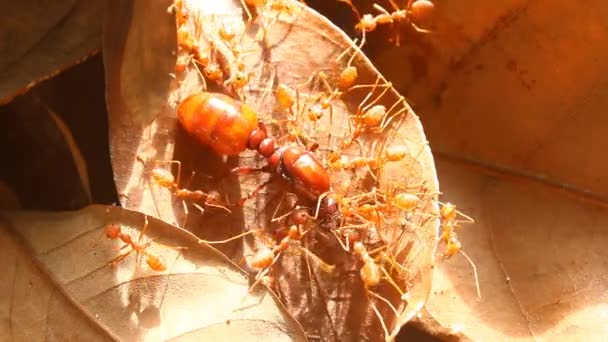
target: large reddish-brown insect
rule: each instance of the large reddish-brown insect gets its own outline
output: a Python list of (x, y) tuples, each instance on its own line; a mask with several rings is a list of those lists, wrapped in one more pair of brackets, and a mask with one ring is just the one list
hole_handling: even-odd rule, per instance
[[(320, 213), (327, 215), (338, 210), (330, 208), (336, 204), (323, 195), (330, 191), (330, 181), (328, 173), (312, 152), (297, 145), (287, 145), (279, 146), (276, 140), (268, 134), (264, 124), (259, 120), (256, 112), (248, 105), (223, 94), (207, 92), (201, 92), (188, 96), (178, 105), (177, 112), (178, 119), (185, 130), (202, 144), (210, 147), (219, 154), (228, 155), (235, 155), (248, 149), (256, 150), (267, 160), (267, 165), (260, 169), (240, 167), (232, 171), (236, 174), (246, 174), (255, 171), (267, 171), (279, 176), (293, 187), (294, 191), (310, 200), (317, 201), (321, 198)], [(241, 205), (246, 200), (257, 194), (268, 182), (262, 184), (249, 195), (241, 201)]]

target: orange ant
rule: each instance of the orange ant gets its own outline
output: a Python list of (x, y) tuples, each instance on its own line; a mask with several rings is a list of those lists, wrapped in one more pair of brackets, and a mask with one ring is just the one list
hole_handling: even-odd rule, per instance
[(355, 157), (349, 159), (335, 151), (332, 151), (327, 154), (326, 159), (328, 166), (331, 170), (351, 170), (364, 167), (368, 167), (371, 169), (377, 169), (382, 167), (389, 162), (397, 162), (403, 160), (408, 154), (406, 145), (391, 145), (384, 150), (378, 157)]
[[(459, 226), (461, 222), (474, 223), (474, 219), (461, 212), (456, 209), (456, 206), (448, 202), (442, 205), (439, 213), (441, 220), (441, 224), (442, 232), (438, 240), (445, 242), (446, 246), (444, 253), (445, 258), (449, 258), (458, 253), (462, 254), (471, 266), (473, 270), (478, 298), (481, 298), (481, 295), (477, 270), (475, 265), (471, 259), (462, 249), (462, 244), (457, 235), (455, 230)], [(462, 216), (465, 220), (463, 221), (458, 219), (458, 215)]]
[[(330, 118), (330, 123), (333, 119), (333, 109), (331, 103), (334, 99), (338, 99), (347, 92), (358, 89), (373, 88), (360, 103), (355, 114), (351, 114), (352, 119), (349, 120), (349, 130), (353, 131), (351, 121), (355, 122), (354, 132), (351, 132), (348, 137), (344, 137), (339, 144), (341, 150), (345, 149), (351, 145), (363, 132), (368, 131), (380, 132), (390, 125), (391, 121), (407, 110), (406, 106), (397, 112), (392, 113), (399, 104), (405, 100), (401, 98), (387, 111), (385, 106), (377, 104), (391, 87), (390, 81), (381, 85), (379, 77), (374, 84), (358, 85), (351, 86), (347, 89), (343, 91), (331, 87), (327, 81), (327, 75), (321, 71), (310, 77), (306, 84), (316, 79), (320, 80), (326, 89), (326, 91), (312, 99), (313, 104), (309, 106), (306, 104), (300, 109), (298, 91), (292, 89), (285, 85), (280, 85), (277, 89), (277, 99), (282, 108), (288, 108), (290, 113), (294, 116), (293, 107), (294, 103), (297, 105), (298, 111), (295, 118), (290, 121), (298, 122), (302, 113), (307, 112), (306, 117), (311, 121), (315, 122), (320, 119), (325, 110), (329, 110)], [(367, 104), (377, 88), (384, 88), (376, 98), (368, 104)], [(332, 161), (336, 161), (335, 157)]]
[[(215, 191), (205, 192), (198, 190), (191, 190), (180, 187), (181, 167), (181, 161), (167, 161), (164, 163), (177, 164), (177, 181), (171, 172), (162, 168), (155, 168), (151, 171), (151, 175), (154, 182), (161, 187), (166, 188), (178, 198), (182, 200), (186, 219), (187, 219), (189, 213), (187, 208), (186, 201), (190, 203), (202, 213), (205, 211), (204, 207), (212, 207), (219, 208), (231, 213), (231, 210), (220, 204), (221, 202), (220, 194)], [(202, 206), (196, 202), (202, 203)]]
[[(383, 226), (389, 217), (397, 217), (401, 213), (407, 213), (413, 211), (418, 205), (421, 200), (418, 194), (410, 193), (399, 187), (395, 187), (386, 191), (381, 191), (375, 188), (368, 192), (355, 195), (351, 197), (344, 197), (334, 196), (340, 210), (342, 221), (341, 226), (333, 232), (343, 249), (349, 251), (349, 241), (353, 238), (357, 239), (361, 235), (359, 231), (367, 231), (368, 234)], [(342, 243), (342, 237), (346, 239)]]
[[(398, 311), (392, 303), (387, 299), (372, 291), (371, 289), (378, 286), (383, 279), (389, 283), (392, 287), (396, 289), (400, 296), (401, 300), (407, 300), (409, 294), (403, 291), (388, 272), (383, 265), (377, 263), (370, 255), (379, 250), (386, 248), (385, 245), (373, 251), (368, 252), (364, 244), (359, 241), (353, 242), (353, 252), (363, 264), (360, 270), (360, 276), (365, 289), (370, 296), (383, 302), (389, 307), (396, 317), (400, 316)], [(370, 299), (372, 309), (379, 320), (384, 332), (386, 339), (390, 335), (386, 324), (375, 303)], [(394, 259), (384, 256), (385, 260), (391, 263), (397, 263)], [(396, 264), (401, 269), (403, 266)]]
[(140, 256), (144, 254), (147, 265), (154, 271), (166, 271), (166, 264), (162, 256), (157, 256), (146, 250), (150, 244), (149, 242), (142, 244), (143, 237), (148, 226), (148, 221), (147, 216), (144, 216), (145, 222), (139, 236), (138, 242), (133, 241), (132, 237), (128, 234), (122, 232), (120, 225), (116, 224), (109, 224), (104, 229), (104, 233), (107, 238), (115, 240), (120, 239), (124, 244), (121, 249), (128, 247), (132, 248), (130, 250), (120, 255), (110, 262), (112, 264), (116, 264), (122, 261), (133, 252), (135, 252), (137, 257), (137, 262), (139, 265)]
[[(213, 81), (219, 84), (224, 78), (225, 73), (221, 65), (225, 63), (225, 59), (215, 45), (214, 41), (209, 41), (206, 54), (202, 52), (198, 41), (201, 35), (202, 23), (199, 11), (190, 12), (190, 9), (185, 6), (183, 0), (176, 0), (173, 5), (169, 7), (169, 11), (175, 12), (176, 18), (177, 42), (178, 51), (182, 54), (178, 58), (175, 69), (177, 73), (184, 72), (190, 63), (194, 66), (201, 77), (202, 81), (205, 82), (203, 75), (208, 79)], [(191, 33), (186, 23), (192, 17), (192, 24), (194, 28), (194, 34)], [(198, 66), (199, 64), (202, 68), (202, 73)]]
[(176, 17), (176, 26), (178, 29), (184, 25), (185, 25), (187, 21), (190, 16), (190, 14), (187, 7), (184, 6), (184, 0), (174, 0), (173, 4), (172, 4), (168, 7), (167, 11), (169, 14), (174, 13)]
[(381, 14), (373, 15), (369, 13), (362, 15), (352, 3), (352, 0), (337, 0), (350, 6), (358, 21), (354, 28), (362, 33), (362, 46), (366, 38), (366, 33), (373, 31), (380, 25), (391, 24), (395, 31), (395, 42), (397, 46), (400, 44), (400, 33), (398, 28), (395, 24), (403, 22), (408, 22), (417, 32), (424, 33), (430, 33), (430, 31), (417, 26), (412, 19), (426, 17), (429, 13), (433, 11), (434, 7), (433, 2), (426, 0), (409, 0), (404, 9), (400, 9), (394, 0), (388, 0), (393, 10), (394, 11), (390, 12), (379, 4), (375, 3), (372, 6)]
[[(337, 80), (340, 85), (335, 89), (329, 84), (327, 75), (322, 71), (316, 73), (305, 82), (304, 85), (311, 83), (316, 80), (320, 81), (325, 90), (316, 95), (309, 98), (301, 105), (300, 100), (299, 91), (284, 84), (279, 84), (275, 90), (276, 98), (280, 108), (287, 111), (292, 116), (287, 121), (291, 127), (287, 136), (298, 141), (301, 145), (306, 146), (300, 141), (300, 137), (306, 141), (314, 141), (315, 139), (298, 128), (301, 124), (302, 118), (312, 122), (315, 128), (318, 122), (324, 115), (324, 113), (329, 112), (329, 121), (333, 122), (333, 107), (332, 102), (340, 98), (348, 92), (358, 89), (385, 87), (386, 85), (370, 84), (362, 85), (351, 85), (355, 82), (357, 70), (354, 66), (348, 66), (340, 75)], [(331, 140), (331, 131), (327, 139)]]
[[(408, 107), (404, 105), (405, 99), (401, 97), (387, 110), (385, 106), (377, 103), (386, 93), (392, 87), (390, 82), (383, 85), (379, 85), (379, 78), (373, 86), (385, 88), (374, 100), (367, 104), (374, 91), (369, 92), (359, 105), (356, 113), (351, 116), (353, 122), (355, 127), (353, 128), (349, 119), (349, 128), (351, 132), (349, 136), (343, 138), (339, 145), (341, 149), (348, 148), (359, 136), (365, 132), (376, 133), (380, 133), (390, 126), (392, 121), (404, 113), (408, 111)], [(399, 105), (402, 105), (400, 109), (393, 113)]]
[[(316, 126), (317, 122), (323, 116), (324, 108), (318, 103), (314, 103), (309, 106), (308, 100), (301, 108), (299, 90), (282, 83), (279, 83), (275, 90), (275, 94), (279, 109), (290, 113), (287, 119), (280, 120), (274, 119), (270, 121), (274, 124), (285, 123), (282, 128), (287, 125), (287, 131), (279, 141), (281, 142), (285, 140), (295, 142), (300, 146), (305, 148), (310, 145), (307, 143), (315, 140), (315, 138), (309, 135), (306, 129), (302, 129), (303, 124), (302, 119), (306, 118)], [(294, 106), (297, 109), (294, 111)], [(332, 115), (330, 111), (330, 116)]]
[(289, 227), (289, 228), (286, 236), (277, 244), (270, 248), (266, 246), (260, 248), (250, 260), (248, 264), (258, 272), (255, 278), (256, 282), (250, 287), (252, 289), (267, 276), (268, 273), (272, 267), (278, 260), (283, 252), (287, 251), (291, 247), (296, 247), (308, 256), (313, 258), (324, 272), (331, 273), (334, 269), (336, 267), (325, 262), (315, 254), (308, 249), (301, 245), (301, 241), (304, 235), (310, 231), (301, 232), (298, 226), (294, 224)]
[[(309, 98), (301, 106), (298, 88), (293, 88), (285, 84), (279, 84), (275, 90), (276, 98), (280, 108), (288, 112), (292, 116), (287, 120), (291, 127), (289, 131), (288, 137), (294, 138), (303, 145), (299, 140), (300, 136), (306, 140), (312, 141), (314, 139), (296, 127), (300, 126), (302, 118), (312, 122), (315, 128), (319, 120), (323, 117), (325, 112), (329, 112), (329, 121), (333, 122), (333, 107), (332, 102), (342, 97), (348, 92), (358, 89), (364, 89), (369, 88), (376, 89), (379, 84), (358, 85), (354, 85), (358, 77), (358, 69), (353, 64), (355, 58), (358, 53), (354, 53), (350, 57), (345, 68), (340, 71), (336, 78), (337, 85), (335, 88), (330, 84), (328, 75), (323, 71), (316, 72), (311, 76), (300, 87), (310, 85), (311, 90), (319, 83), (323, 89), (321, 92)], [(339, 62), (353, 47), (350, 46), (335, 59)], [(327, 139), (331, 140), (331, 132)]]
[[(313, 103), (308, 110), (307, 115), (308, 119), (312, 121), (319, 120), (324, 110), (330, 110), (330, 116), (333, 114), (331, 105), (332, 101), (340, 98), (348, 92), (357, 89), (371, 88), (375, 89), (376, 85), (355, 85), (359, 75), (357, 67), (353, 65), (354, 60), (358, 53), (353, 53), (349, 59), (345, 68), (340, 71), (336, 77), (337, 86), (334, 89), (329, 83), (329, 76), (323, 71), (315, 72), (304, 84), (312, 83), (317, 79), (326, 90), (314, 98)], [(352, 49), (358, 48), (349, 46), (346, 50), (339, 55), (336, 59), (337, 63)], [(355, 40), (354, 44), (358, 43)]]
[[(256, 35), (256, 40), (259, 41), (265, 40), (266, 34), (271, 26), (277, 21), (281, 14), (284, 14), (293, 19), (299, 12), (299, 8), (288, 1), (282, 0), (240, 0), (243, 8), (248, 18), (247, 23), (251, 23), (253, 21), (254, 17), (250, 9), (251, 8), (255, 9), (256, 15), (260, 15), (263, 18), (260, 29)], [(271, 18), (270, 21), (266, 18)]]
[(224, 85), (232, 87), (233, 92), (237, 93), (242, 100), (244, 97), (242, 90), (249, 82), (254, 73), (245, 71), (246, 67), (242, 60), (243, 56), (251, 52), (249, 51), (242, 51), (240, 44), (245, 31), (243, 30), (238, 34), (224, 25), (221, 25), (217, 30), (217, 34), (221, 41), (232, 53), (233, 60), (230, 64), (230, 77), (224, 81)]

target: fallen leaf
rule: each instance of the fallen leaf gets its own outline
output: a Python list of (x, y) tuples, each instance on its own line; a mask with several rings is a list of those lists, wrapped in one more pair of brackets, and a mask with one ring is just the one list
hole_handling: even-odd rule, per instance
[(607, 216), (606, 206), (579, 195), (573, 195), (566, 190), (550, 187), (526, 178), (510, 178), (498, 173), (488, 173), (461, 163), (441, 159), (438, 163), (439, 174), (446, 186), (446, 196), (462, 204), (461, 208), (476, 218), (476, 224), (464, 226), (460, 234), (466, 251), (476, 264), (479, 273), (482, 299), (477, 299), (471, 268), (463, 257), (440, 263), (434, 284), (433, 293), (426, 307), (429, 313), (444, 326), (463, 333), (474, 340), (503, 339), (525, 339), (570, 340), (575, 339), (603, 340), (608, 334), (606, 329), (608, 300), (606, 282), (606, 239), (603, 226)]
[(0, 104), (8, 103), (16, 96), (25, 92), (38, 83), (85, 59), (99, 51), (100, 45), (101, 19), (99, 15), (106, 1), (88, 1), (64, 0), (49, 2), (27, 1), (14, 2), (4, 7), (0, 17), (2, 37), (0, 43)]
[(442, 192), (476, 220), (476, 224), (464, 226), (460, 232), (466, 252), (477, 265), (483, 300), (476, 299), (472, 270), (464, 258), (456, 257), (440, 264), (432, 295), (427, 306), (428, 313), (447, 329), (460, 332), (474, 340), (604, 340), (608, 337), (606, 309), (607, 302), (604, 225), (608, 184), (602, 176), (608, 169), (601, 156), (604, 146), (606, 89), (604, 75), (608, 65), (603, 42), (608, 33), (605, 23), (608, 7), (604, 2), (594, 1), (584, 4), (566, 1), (547, 3), (514, 0), (498, 3), (469, 0), (456, 2), (436, 2), (437, 14), (432, 34), (410, 34), (401, 48), (381, 48), (370, 52), (381, 69), (413, 103), (423, 122), (437, 162)]
[(16, 99), (8, 105), (0, 107), (0, 146), (8, 167), (2, 168), (0, 175), (12, 189), (24, 209), (53, 210), (69, 210), (81, 208), (91, 203), (91, 197), (85, 163), (80, 152), (79, 146), (74, 140), (70, 130), (60, 116), (39, 99), (31, 94), (27, 94)]
[(306, 339), (300, 327), (287, 313), (277, 300), (261, 286), (251, 290), (247, 277), (238, 267), (216, 250), (204, 244), (189, 233), (151, 218), (141, 242), (149, 245), (141, 259), (146, 259), (149, 254), (163, 258), (166, 263), (166, 271), (154, 271), (142, 262), (138, 263), (134, 252), (118, 263), (115, 257), (130, 250), (121, 243), (105, 239), (104, 228), (111, 224), (119, 224), (122, 233), (129, 234), (136, 242), (144, 222), (144, 215), (120, 208), (96, 205), (74, 212), (49, 213), (39, 212), (3, 212), (2, 255), (10, 267), (0, 283), (4, 294), (1, 300), (3, 322), (7, 322), (0, 331), (4, 339), (115, 340), (165, 340), (169, 339), (190, 340), (212, 339), (243, 340), (302, 341)]
[[(175, 107), (179, 99), (203, 88), (197, 70), (193, 67), (171, 79), (176, 67), (176, 36), (174, 18), (166, 14), (170, 3), (162, 4), (134, 0), (130, 5), (125, 2), (111, 2), (108, 8), (104, 44), (112, 158), (116, 183), (123, 205), (187, 228), (201, 238), (214, 241), (232, 237), (244, 231), (251, 232), (262, 227), (269, 235), (287, 229), (271, 220), (289, 211), (293, 198), (280, 199), (286, 189), (278, 185), (270, 186), (243, 207), (230, 206), (232, 212), (208, 207), (202, 215), (153, 182), (149, 174), (154, 167), (172, 168), (166, 161), (177, 160), (181, 161), (181, 187), (206, 191), (216, 190), (225, 195), (227, 205), (246, 195), (268, 179), (264, 174), (238, 178), (229, 173), (234, 166), (256, 167), (259, 158), (252, 152), (243, 152), (239, 158), (223, 158), (190, 138), (177, 126)], [(387, 166), (381, 176), (383, 187), (397, 182), (420, 192), (422, 200), (405, 229), (395, 223), (382, 227), (382, 238), (392, 242), (389, 251), (409, 273), (395, 280), (402, 291), (408, 292), (409, 299), (403, 300), (394, 288), (386, 282), (375, 291), (397, 308), (398, 316), (382, 301), (371, 300), (361, 281), (359, 271), (361, 267), (355, 255), (340, 248), (330, 232), (322, 232), (316, 224), (305, 240), (312, 243), (305, 248), (336, 268), (330, 273), (322, 270), (322, 264), (300, 248), (291, 253), (284, 252), (271, 271), (278, 292), (288, 309), (302, 325), (310, 338), (337, 339), (361, 338), (382, 339), (384, 333), (373, 308), (375, 301), (392, 337), (424, 304), (430, 289), (437, 230), (436, 205), (434, 200), (437, 190), (433, 161), (417, 117), (392, 88), (383, 97), (381, 88), (375, 87), (370, 101), (403, 110), (390, 121), (388, 134), (362, 133), (361, 144), (344, 151), (346, 157), (373, 156), (386, 145), (399, 143), (406, 146), (407, 156), (400, 162)], [(363, 100), (376, 80), (382, 85), (384, 81), (364, 56), (357, 54), (352, 63), (359, 69), (359, 83), (371, 85), (332, 102), (334, 115), (324, 114), (315, 125), (300, 119), (295, 125), (283, 124), (286, 113), (278, 113), (272, 92), (279, 83), (294, 87), (305, 84), (316, 72), (323, 71), (332, 77), (349, 62), (347, 57), (337, 58), (342, 54), (351, 55), (352, 42), (329, 22), (310, 10), (288, 1), (293, 10), (278, 14), (276, 18), (262, 14), (244, 31), (238, 46), (244, 51), (242, 62), (251, 74), (250, 86), (239, 96), (254, 108), (265, 123), (278, 122), (276, 135), (285, 135), (291, 126), (320, 144), (318, 152), (324, 159), (348, 131), (350, 113), (361, 111)], [(208, 2), (186, 2), (190, 20), (195, 10), (202, 10), (201, 26), (188, 22), (192, 35), (199, 28), (202, 36), (199, 49), (205, 51), (210, 36), (214, 36), (221, 27), (243, 29), (241, 8), (219, 1), (214, 9)], [(371, 190), (365, 188), (365, 176), (333, 170), (330, 175), (336, 193), (347, 196)], [(257, 239), (244, 239), (217, 247), (234, 261), (251, 258), (261, 242)], [(320, 91), (317, 85), (311, 85), (309, 90), (300, 89), (300, 101), (305, 102)], [(266, 26), (264, 44), (256, 41)], [(401, 271), (391, 267), (392, 276)], [(396, 222), (405, 218), (389, 218)], [(154, 35), (147, 29), (154, 26)]]

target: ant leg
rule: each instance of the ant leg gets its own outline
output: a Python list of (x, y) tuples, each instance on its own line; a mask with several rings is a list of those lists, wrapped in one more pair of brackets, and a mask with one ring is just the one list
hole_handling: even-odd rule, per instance
[(332, 265), (328, 263), (321, 259), (321, 258), (311, 251), (304, 247), (300, 247), (305, 253), (305, 254), (313, 259), (319, 266), (319, 268), (323, 271), (327, 273), (331, 273), (335, 269), (335, 265)]
[(242, 6), (244, 10), (245, 11), (248, 18), (247, 23), (252, 23), (250, 22), (254, 19), (253, 18), (251, 11), (249, 9), (247, 4), (245, 0), (240, 0)]
[(315, 221), (316, 219), (317, 221), (320, 210), (321, 204), (324, 198), (326, 198), (329, 194), (329, 192), (328, 192), (321, 194), (318, 198), (315, 212), (314, 219)]
[[(362, 105), (365, 101), (362, 102), (359, 107), (361, 113), (365, 113), (366, 112), (378, 102), (392, 86), (391, 82), (388, 82), (384, 84), (379, 87), (384, 87), (384, 89), (372, 102), (368, 104), (364, 107), (361, 107)], [(365, 99), (366, 101), (370, 95), (374, 92), (374, 88), (366, 97)], [(379, 81), (379, 77), (376, 83), (376, 85)]]
[[(115, 258), (111, 260), (108, 264), (109, 265), (114, 265), (114, 266), (118, 264), (133, 252), (136, 250), (132, 248), (128, 251), (121, 254)], [(129, 245), (126, 245), (122, 247), (124, 248)]]
[(188, 221), (189, 215), (189, 210), (186, 202), (183, 198), (182, 201), (182, 205), (184, 212), (184, 218), (183, 227), (186, 227)]
[(417, 26), (416, 24), (411, 21), (410, 20), (410, 24), (415, 30), (416, 31), (420, 33), (432, 33), (432, 31), (425, 29), (423, 29)]
[(397, 291), (400, 295), (401, 299), (402, 298), (405, 296), (405, 292), (397, 285), (395, 281), (392, 277), (384, 267), (381, 267), (381, 269), (385, 276), (385, 280), (387, 280)]
[(141, 245), (143, 241), (143, 238), (147, 230), (149, 222), (148, 221), (147, 215), (144, 214), (144, 224), (138, 238), (138, 245)]
[(272, 179), (269, 180), (256, 187), (253, 192), (249, 193), (246, 197), (240, 199), (238, 205), (240, 207), (242, 207), (245, 203), (248, 200), (254, 197), (265, 187), (273, 181)]
[[(336, 59), (336, 62), (340, 61), (352, 48), (350, 45), (349, 47), (344, 50)], [(352, 55), (347, 64), (347, 66), (350, 66), (354, 58)], [(353, 41), (353, 45), (357, 46), (357, 39), (356, 37)], [(356, 56), (356, 50), (355, 53), (354, 52), (353, 56)]]
[[(232, 211), (228, 208), (225, 206), (219, 204), (209, 203), (207, 203), (209, 202), (205, 203), (205, 207), (211, 207), (221, 209), (223, 209), (229, 213), (232, 213)], [(195, 203), (193, 203), (194, 206), (202, 212), (204, 211), (204, 208), (201, 206)]]
[(287, 217), (293, 213), (295, 209), (295, 207), (294, 207), (285, 214), (282, 215), (278, 217), (276, 216), (284, 200), (286, 195), (284, 194), (283, 194), (277, 206), (276, 207), (271, 220), (270, 222), (272, 223), (277, 222)]
[(348, 233), (346, 233), (345, 240), (347, 242), (343, 243), (340, 236), (335, 230), (331, 230), (332, 234), (333, 233), (341, 247), (347, 252), (350, 252), (349, 243), (349, 238)]
[(254, 229), (247, 231), (224, 240), (208, 241), (210, 240), (199, 240), (199, 244), (201, 243), (205, 243), (210, 245), (217, 244), (222, 244), (230, 242), (245, 236), (256, 233), (256, 232), (257, 231)]
[(373, 94), (374, 91), (379, 84), (380, 80), (380, 77), (378, 77), (377, 76), (376, 81), (372, 87), (372, 89), (365, 97), (360, 103), (358, 107), (358, 111), (361, 112), (362, 110), (363, 105), (370, 99)]
[(399, 11), (401, 10), (395, 2), (394, 0), (389, 0), (390, 5), (392, 6), (394, 11)]
[(203, 84), (203, 89), (206, 90), (207, 88), (206, 80), (198, 65), (199, 62), (193, 59), (192, 58), (192, 63), (196, 70)]
[(204, 208), (196, 203), (192, 203), (193, 206), (200, 211), (201, 214), (204, 214), (205, 210)]
[[(386, 16), (391, 17), (391, 13), (383, 7), (380, 5), (376, 3), (374, 3), (373, 6), (373, 8), (377, 10), (383, 14), (388, 15)], [(397, 11), (400, 9), (397, 7), (395, 7), (395, 11)], [(391, 0), (388, 1), (391, 1), (391, 5), (394, 7), (395, 6), (392, 2)]]
[(404, 97), (399, 97), (401, 98), (397, 101), (387, 110), (385, 115), (380, 125), (380, 131), (384, 130), (395, 117), (397, 117), (408, 110), (406, 106), (405, 105), (398, 111), (394, 114), (390, 114), (399, 104), (404, 103)]
[(397, 317), (399, 317), (399, 314), (397, 310), (392, 303), (385, 298), (377, 294), (372, 291), (368, 290), (368, 293), (373, 296), (373, 297), (382, 301), (387, 305), (396, 316)]
[(332, 135), (332, 131), (331, 127), (333, 122), (333, 107), (330, 103), (329, 108), (329, 125), (330, 129), (328, 130), (327, 145), (328, 146), (330, 146), (331, 142)]
[(257, 168), (242, 166), (241, 166), (233, 168), (230, 172), (233, 174), (238, 175), (246, 175), (257, 172), (266, 172), (267, 170), (266, 166)]
[(459, 253), (461, 253), (469, 263), (471, 266), (473, 270), (476, 288), (478, 299), (482, 300), (479, 282), (478, 274), (476, 266), (474, 263), (466, 253), (460, 249), (459, 248)]
[(281, 255), (281, 251), (279, 251), (270, 264), (270, 265), (259, 271), (258, 275), (256, 275), (256, 280), (249, 289), (249, 293), (253, 290), (255, 286), (257, 286), (270, 270), (273, 265), (274, 265)]
[(181, 174), (182, 166), (181, 161), (177, 160), (167, 160), (169, 161), (163, 160), (153, 160), (154, 164), (162, 164), (177, 165), (177, 174), (175, 182), (175, 185), (178, 189), (180, 184), (181, 178)]
[[(389, 333), (385, 322), (375, 304), (371, 299), (370, 302), (372, 309), (376, 315), (380, 322), (386, 338), (389, 336)], [(372, 292), (368, 290), (369, 293), (373, 293)]]

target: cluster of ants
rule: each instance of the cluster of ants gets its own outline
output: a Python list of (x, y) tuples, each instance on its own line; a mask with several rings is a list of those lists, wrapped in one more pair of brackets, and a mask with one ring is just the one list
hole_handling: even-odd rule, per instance
[[(346, 66), (331, 75), (323, 71), (313, 74), (304, 85), (317, 91), (305, 99), (300, 96), (301, 86), (280, 83), (272, 88), (278, 109), (287, 119), (263, 122), (256, 111), (245, 99), (245, 90), (254, 74), (247, 70), (239, 35), (222, 26), (217, 26), (203, 48), (200, 42), (203, 24), (197, 11), (189, 7), (186, 0), (176, 0), (169, 10), (175, 14), (177, 33), (177, 53), (176, 76), (191, 68), (197, 71), (206, 90), (208, 81), (218, 86), (223, 92), (198, 91), (179, 100), (176, 110), (178, 121), (185, 131), (201, 144), (210, 148), (219, 155), (237, 155), (246, 150), (252, 150), (265, 160), (265, 166), (258, 168), (241, 166), (233, 169), (231, 174), (244, 175), (260, 171), (270, 173), (272, 177), (234, 204), (226, 204), (219, 193), (211, 191), (191, 190), (180, 185), (181, 164), (177, 160), (177, 177), (168, 169), (157, 167), (151, 171), (153, 183), (171, 192), (173, 196), (202, 211), (207, 207), (216, 207), (231, 212), (230, 208), (242, 207), (271, 182), (280, 182), (299, 198), (287, 213), (270, 220), (283, 224), (279, 234), (261, 229), (253, 229), (222, 241), (200, 241), (209, 244), (226, 243), (251, 234), (261, 241), (254, 254), (246, 260), (249, 267), (256, 271), (254, 287), (259, 283), (272, 284), (272, 268), (289, 249), (296, 249), (314, 261), (322, 271), (330, 273), (335, 268), (307, 248), (304, 240), (317, 232), (330, 235), (340, 249), (350, 254), (357, 264), (361, 281), (369, 297), (371, 307), (381, 323), (385, 336), (389, 336), (389, 330), (373, 299), (383, 302), (398, 318), (399, 312), (391, 302), (373, 291), (383, 281), (395, 289), (406, 306), (408, 291), (398, 284), (407, 283), (410, 272), (398, 259), (395, 245), (402, 237), (398, 232), (417, 227), (411, 218), (416, 215), (440, 216), (442, 230), (438, 239), (446, 243), (445, 257), (461, 252), (461, 244), (455, 232), (460, 223), (474, 221), (450, 204), (442, 204), (438, 214), (416, 213), (431, 200), (435, 203), (437, 194), (411, 191), (414, 186), (394, 181), (383, 181), (383, 171), (388, 164), (402, 162), (410, 152), (405, 144), (380, 142), (366, 143), (367, 137), (388, 136), (409, 113), (403, 96), (388, 108), (380, 102), (391, 88), (391, 84), (378, 78), (373, 84), (357, 84), (359, 72), (354, 62), (357, 48), (349, 48), (338, 57), (339, 62), (348, 55)], [(315, 123), (328, 114), (332, 121), (334, 103), (355, 91), (367, 92), (356, 111), (347, 115), (348, 131), (333, 143), (329, 152), (319, 153)], [(390, 12), (378, 5), (373, 6), (381, 13), (360, 15), (350, 0), (338, 0), (349, 4), (360, 19), (356, 27), (363, 34), (359, 47), (365, 43), (365, 34), (380, 25), (406, 21), (422, 32), (412, 21), (412, 16), (433, 7), (428, 0), (410, 0), (402, 10), (391, 0), (394, 11)], [(280, 15), (295, 16), (300, 8), (290, 0), (243, 0), (249, 24), (258, 16), (263, 19), (258, 39), (263, 39), (266, 32)], [(130, 250), (120, 255), (114, 262), (122, 260), (132, 252), (145, 258), (147, 264), (153, 271), (164, 271), (167, 267), (164, 259), (147, 250), (148, 245), (141, 240), (147, 226), (147, 221), (137, 242), (114, 224), (105, 227), (106, 238), (121, 240)], [(364, 190), (331, 188), (341, 173), (357, 180), (371, 177), (373, 184)], [(270, 133), (275, 125), (285, 132), (278, 139)], [(354, 147), (361, 151), (356, 157), (346, 152)], [(303, 123), (311, 123), (309, 130), (302, 129)]]

